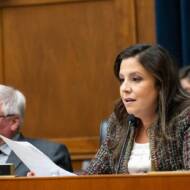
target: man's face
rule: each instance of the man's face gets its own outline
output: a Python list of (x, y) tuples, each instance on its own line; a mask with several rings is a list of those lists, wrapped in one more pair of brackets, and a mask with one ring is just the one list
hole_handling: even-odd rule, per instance
[[(15, 133), (17, 130), (18, 126), (18, 122), (16, 122), (15, 117), (16, 116), (5, 116), (2, 111), (1, 106), (0, 107), (0, 134), (8, 138), (12, 138)], [(0, 144), (4, 143), (3, 142), (0, 138)]]

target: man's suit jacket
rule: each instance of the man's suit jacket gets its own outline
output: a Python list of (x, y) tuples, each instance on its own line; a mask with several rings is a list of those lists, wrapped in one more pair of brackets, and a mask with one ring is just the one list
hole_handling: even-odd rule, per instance
[[(13, 140), (22, 141), (26, 141), (30, 143), (36, 147), (49, 157), (52, 161), (60, 167), (66, 170), (71, 172), (73, 171), (72, 168), (71, 162), (70, 155), (65, 145), (61, 144), (54, 143), (46, 140), (33, 139), (24, 137), (22, 134), (17, 134), (15, 139)], [(12, 150), (8, 158), (7, 163), (13, 163), (15, 166), (16, 177), (17, 176), (26, 176), (29, 171), (29, 170), (15, 154)]]

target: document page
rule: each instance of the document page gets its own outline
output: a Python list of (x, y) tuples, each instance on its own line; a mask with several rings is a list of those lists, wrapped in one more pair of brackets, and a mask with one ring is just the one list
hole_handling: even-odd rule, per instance
[(61, 168), (54, 163), (51, 159), (38, 149), (30, 143), (29, 142), (25, 142), (15, 141), (7, 138), (1, 135), (0, 134), (0, 138), (4, 139), (3, 140), (10, 148), (30, 170), (34, 172), (36, 176), (76, 176), (76, 174), (69, 172)]

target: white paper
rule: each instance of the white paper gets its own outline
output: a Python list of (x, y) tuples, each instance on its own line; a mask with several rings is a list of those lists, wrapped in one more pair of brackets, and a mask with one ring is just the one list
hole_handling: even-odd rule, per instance
[(76, 174), (74, 174), (63, 169), (58, 166), (53, 162), (52, 162), (48, 156), (47, 156), (42, 152), (30, 143), (28, 142), (21, 141), (17, 141), (11, 140), (1, 135), (0, 136), (3, 140), (10, 148), (20, 159), (29, 169), (35, 173), (35, 176), (76, 176)]

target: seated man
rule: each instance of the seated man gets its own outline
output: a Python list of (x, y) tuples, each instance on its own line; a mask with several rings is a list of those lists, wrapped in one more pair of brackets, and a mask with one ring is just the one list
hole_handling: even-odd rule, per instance
[[(23, 124), (25, 108), (25, 98), (23, 94), (19, 91), (11, 87), (3, 85), (0, 85), (0, 134), (8, 138), (19, 141), (27, 141), (32, 144), (39, 149), (44, 153), (56, 164), (62, 168), (68, 171), (72, 172), (71, 162), (69, 153), (65, 145), (61, 144), (58, 144), (44, 140), (33, 139), (24, 137), (20, 132), (20, 128)], [(12, 163), (15, 165), (16, 175), (19, 176), (26, 176), (29, 170), (7, 145), (0, 139), (0, 164), (8, 163)]]
[(189, 93), (190, 93), (190, 66), (186, 66), (182, 68), (181, 67), (179, 74), (180, 82), (182, 87)]

